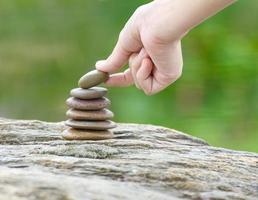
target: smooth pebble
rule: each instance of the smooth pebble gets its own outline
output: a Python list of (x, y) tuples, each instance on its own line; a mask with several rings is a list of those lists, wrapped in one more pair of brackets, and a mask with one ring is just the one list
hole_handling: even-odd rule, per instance
[(69, 119), (65, 121), (65, 123), (66, 125), (76, 129), (80, 129), (95, 130), (105, 130), (113, 128), (117, 127), (116, 126), (116, 124), (112, 121), (108, 120), (102, 121), (81, 121), (70, 119)]
[(70, 95), (73, 97), (75, 97), (81, 99), (94, 99), (102, 97), (106, 95), (107, 91), (107, 89), (102, 87), (94, 87), (87, 89), (79, 88), (75, 88), (70, 91)]
[(77, 120), (107, 120), (113, 118), (114, 114), (110, 110), (106, 109), (90, 111), (85, 111), (73, 109), (69, 109), (66, 113), (66, 116), (69, 118)]
[(109, 74), (108, 73), (97, 70), (94, 70), (87, 73), (83, 76), (80, 79), (78, 83), (79, 87), (86, 89), (87, 89), (100, 84), (104, 82), (109, 78)]
[(77, 109), (80, 110), (99, 110), (107, 107), (110, 106), (111, 103), (110, 103), (109, 99), (108, 99), (104, 97), (96, 99), (88, 100), (84, 100), (73, 97), (71, 97), (66, 100), (66, 104), (71, 108)]
[(95, 131), (85, 130), (81, 130), (70, 128), (68, 128), (62, 132), (62, 137), (67, 140), (99, 140), (110, 139), (114, 136), (113, 135), (112, 131), (107, 130), (103, 131)]

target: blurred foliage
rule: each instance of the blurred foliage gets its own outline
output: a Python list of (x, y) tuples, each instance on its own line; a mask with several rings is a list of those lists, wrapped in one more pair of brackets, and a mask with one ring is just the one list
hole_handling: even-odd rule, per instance
[[(183, 41), (184, 65), (184, 72), (182, 78), (161, 93), (150, 97), (133, 87), (127, 88), (110, 88), (109, 96), (113, 104), (111, 109), (116, 114), (115, 121), (155, 124), (177, 129), (205, 139), (213, 145), (242, 150), (254, 151), (258, 152), (258, 127), (257, 123), (258, 81), (258, 28), (257, 19), (258, 1), (254, 0), (239, 1), (216, 16), (208, 20), (192, 31)], [(0, 67), (1, 71), (0, 80), (0, 113), (2, 117), (45, 120), (50, 121), (64, 120), (66, 108), (64, 102), (68, 95), (70, 89), (76, 87), (78, 78), (86, 72), (92, 69), (96, 60), (104, 58), (110, 53), (125, 22), (139, 5), (148, 2), (133, 0), (128, 1), (110, 0), (95, 1), (91, 0), (22, 0), (2, 0), (0, 4)]]

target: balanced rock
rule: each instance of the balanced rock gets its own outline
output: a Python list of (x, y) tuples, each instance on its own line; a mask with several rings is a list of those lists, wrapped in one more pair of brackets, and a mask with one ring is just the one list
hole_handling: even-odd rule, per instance
[(98, 140), (111, 139), (113, 137), (113, 133), (111, 131), (107, 130), (102, 131), (84, 130), (80, 130), (72, 128), (69, 128), (64, 131), (63, 131), (62, 135), (64, 139), (71, 140)]
[(83, 76), (80, 79), (78, 83), (79, 85), (79, 87), (86, 89), (90, 88), (104, 82), (109, 78), (109, 74), (108, 73), (97, 70), (92, 70), (94, 71), (91, 71), (87, 73)]
[(109, 98), (103, 97), (107, 94), (107, 89), (102, 87), (93, 87), (107, 80), (109, 76), (108, 73), (103, 72), (96, 70), (94, 70), (84, 75), (79, 81), (80, 88), (71, 89), (70, 93), (71, 97), (66, 100), (66, 103), (70, 109), (66, 113), (68, 120), (64, 123), (71, 128), (64, 130), (62, 135), (64, 139), (73, 140), (92, 140), (109, 139), (113, 137), (113, 132), (108, 129), (116, 128), (116, 124), (110, 120), (114, 115), (107, 107), (111, 104)]
[(107, 107), (110, 106), (111, 103), (110, 103), (109, 99), (108, 99), (104, 97), (96, 99), (89, 100), (74, 98), (76, 97), (71, 97), (67, 99), (66, 104), (71, 108), (72, 108), (80, 110), (99, 110)]
[(112, 118), (113, 118), (114, 114), (110, 110), (106, 109), (96, 110), (90, 111), (92, 110), (86, 111), (78, 110), (74, 109), (70, 109), (66, 112), (66, 116), (71, 119), (78, 120), (108, 120)]
[(71, 90), (70, 95), (73, 97), (81, 99), (93, 99), (100, 98), (106, 95), (107, 91), (107, 89), (102, 87), (93, 87), (88, 89), (76, 88)]
[(66, 125), (71, 127), (74, 128), (80, 129), (93, 130), (105, 130), (109, 129), (117, 127), (115, 126), (117, 125), (113, 122), (109, 120), (101, 121), (81, 121), (70, 119), (68, 119), (65, 123)]

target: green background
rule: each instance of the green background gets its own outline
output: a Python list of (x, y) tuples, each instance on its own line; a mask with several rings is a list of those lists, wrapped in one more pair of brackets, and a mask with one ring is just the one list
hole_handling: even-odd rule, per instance
[[(258, 94), (258, 25), (257, 20), (258, 0), (253, 0), (239, 1), (235, 4), (191, 31), (183, 41), (184, 69), (182, 78), (162, 92), (154, 96), (146, 96), (134, 87), (124, 88), (110, 88), (109, 97), (113, 103), (111, 109), (116, 115), (114, 120), (118, 122), (143, 123), (160, 125), (176, 129), (205, 139), (212, 145), (241, 150), (253, 151), (258, 152), (258, 114), (257, 110)], [(2, 0), (0, 4), (0, 116), (10, 118), (37, 119), (51, 121), (57, 121), (64, 120), (66, 111), (65, 100), (68, 96), (69, 90), (77, 86), (77, 82), (80, 76), (92, 69), (96, 61), (105, 58), (110, 53), (125, 22), (138, 6), (148, 1), (94, 0)]]

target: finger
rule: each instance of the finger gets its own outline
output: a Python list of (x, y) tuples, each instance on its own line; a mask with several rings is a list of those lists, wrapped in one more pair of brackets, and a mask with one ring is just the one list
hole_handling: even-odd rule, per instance
[(109, 79), (104, 83), (108, 85), (108, 86), (125, 87), (132, 85), (134, 83), (132, 75), (130, 69), (128, 69), (121, 73), (118, 73), (110, 75)]
[(151, 91), (148, 92), (150, 95), (155, 94), (166, 88), (168, 86), (174, 82), (181, 76), (183, 64), (181, 48), (181, 46), (180, 42), (178, 42), (173, 44), (167, 45), (168, 44), (162, 45), (155, 45), (155, 48), (149, 48), (147, 53), (150, 55), (152, 63), (153, 63), (152, 78), (151, 89), (147, 88)]
[(138, 83), (136, 75), (139, 69), (144, 58), (148, 57), (147, 53), (143, 47), (140, 52), (141, 53), (136, 54), (132, 54), (130, 57), (129, 62), (129, 66), (131, 70), (132, 75), (134, 80), (134, 82), (137, 88), (140, 89), (140, 87)]
[(137, 26), (131, 21), (129, 20), (128, 22), (120, 34), (119, 38), (116, 45), (111, 54), (106, 60), (98, 61), (96, 64), (96, 68), (101, 71), (112, 73), (117, 71), (127, 63), (130, 55), (134, 52), (138, 52), (141, 48), (141, 44), (138, 34)]
[(171, 44), (156, 44), (152, 47), (148, 49), (148, 53), (154, 65), (156, 66), (158, 74), (162, 74), (163, 75), (169, 79), (173, 78), (177, 78), (181, 74), (183, 65), (182, 53), (181, 49), (181, 45), (180, 41), (178, 41)]
[(146, 93), (144, 94), (151, 95), (152, 93), (152, 81), (153, 83), (152, 71), (154, 68), (154, 66), (150, 58), (144, 58), (142, 61), (141, 65), (137, 73), (137, 80), (141, 89)]
[(178, 79), (181, 74), (182, 73), (169, 74), (171, 75), (164, 74), (160, 71), (159, 70), (158, 68), (154, 68), (153, 73), (153, 79), (152, 84), (151, 95), (155, 94), (163, 90), (167, 87), (173, 83)]
[(135, 86), (139, 89), (137, 82), (136, 77), (135, 78), (133, 71), (135, 70), (131, 67), (134, 65), (135, 60), (138, 55), (138, 53), (135, 53), (131, 54), (131, 55), (129, 59), (129, 64), (128, 64), (132, 75)]

